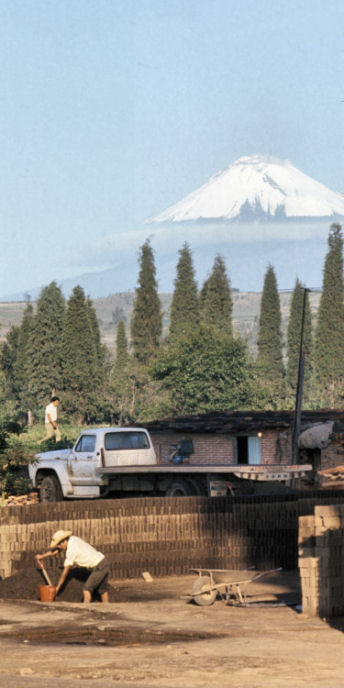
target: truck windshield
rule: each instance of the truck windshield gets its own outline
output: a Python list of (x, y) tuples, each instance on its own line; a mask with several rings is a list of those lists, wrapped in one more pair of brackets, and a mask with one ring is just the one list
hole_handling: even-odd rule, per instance
[(77, 452), (94, 452), (95, 448), (96, 440), (96, 436), (94, 435), (82, 435), (79, 440), (75, 450)]
[(105, 434), (105, 450), (111, 450), (145, 449), (149, 448), (149, 442), (147, 436), (144, 432), (129, 431), (123, 432), (113, 432)]

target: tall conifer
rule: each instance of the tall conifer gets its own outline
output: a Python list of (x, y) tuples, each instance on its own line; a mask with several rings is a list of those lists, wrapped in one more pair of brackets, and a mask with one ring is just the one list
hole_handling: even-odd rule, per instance
[(16, 360), (14, 368), (14, 374), (20, 402), (21, 408), (27, 412), (29, 425), (32, 423), (31, 394), (30, 369), (29, 348), (29, 344), (32, 333), (34, 321), (34, 312), (32, 304), (28, 302), (24, 311), (20, 326), (18, 342), (18, 348)]
[(270, 382), (278, 382), (282, 380), (283, 374), (282, 343), (280, 302), (277, 286), (276, 276), (273, 267), (269, 266), (265, 275), (263, 291), (261, 300), (260, 311), (258, 326), (257, 347), (258, 347), (257, 366), (261, 379)]
[(197, 327), (199, 323), (199, 305), (198, 292), (189, 244), (185, 243), (179, 253), (179, 260), (177, 266), (177, 274), (174, 283), (174, 290), (171, 303), (170, 312), (170, 317), (169, 334), (171, 338), (181, 336)]
[(101, 335), (98, 321), (95, 308), (91, 299), (88, 297), (86, 300), (86, 309), (92, 333), (95, 349), (95, 374), (99, 383), (101, 383), (103, 379), (104, 375), (104, 362), (105, 354), (104, 347), (101, 342)]
[(229, 280), (227, 276), (225, 263), (221, 255), (215, 257), (213, 268), (211, 274), (204, 284), (200, 294), (200, 308), (202, 321), (206, 324), (220, 327), (222, 331), (229, 335), (233, 335), (232, 324), (232, 317), (233, 303)]
[(160, 344), (162, 332), (162, 312), (160, 299), (158, 293), (156, 277), (156, 270), (154, 262), (154, 255), (148, 239), (141, 248), (140, 259), (140, 268), (138, 282), (131, 320), (130, 326), (131, 338), (131, 344), (134, 356), (139, 363), (147, 363), (151, 357), (155, 354)]
[(67, 304), (62, 340), (63, 352), (64, 405), (69, 412), (77, 414), (80, 422), (87, 420), (94, 416), (97, 399), (97, 394), (100, 390), (99, 369), (99, 363), (93, 327), (90, 318), (90, 308), (86, 301), (84, 291), (80, 286), (76, 286), (73, 290)]
[(36, 305), (36, 312), (33, 320), (27, 348), (28, 363), (27, 367), (28, 375), (28, 383), (30, 391), (30, 408), (44, 408), (52, 393), (58, 392), (62, 385), (62, 336), (65, 307), (65, 302), (62, 292), (54, 280), (42, 290)]
[(112, 399), (112, 407), (117, 421), (120, 426), (123, 422), (124, 418), (128, 417), (132, 401), (132, 382), (129, 368), (130, 360), (128, 349), (128, 344), (124, 321), (120, 320), (117, 325), (116, 338), (116, 349), (114, 362), (112, 367), (110, 384)]
[(115, 374), (118, 374), (121, 370), (125, 369), (128, 363), (129, 356), (128, 349), (128, 344), (125, 327), (124, 321), (120, 320), (117, 326), (116, 339), (116, 350), (114, 363), (113, 368)]
[(0, 350), (0, 367), (4, 375), (5, 387), (5, 392), (6, 398), (19, 404), (19, 400), (17, 382), (15, 372), (16, 358), (17, 360), (20, 331), (20, 326), (11, 326), (7, 333), (4, 341), (2, 342)]
[(322, 403), (333, 405), (339, 402), (343, 394), (344, 372), (344, 300), (343, 263), (343, 242), (342, 227), (338, 224), (332, 224), (329, 232), (328, 243), (328, 252), (326, 256), (323, 274), (323, 284), (315, 333), (314, 354), (315, 381), (322, 393)]

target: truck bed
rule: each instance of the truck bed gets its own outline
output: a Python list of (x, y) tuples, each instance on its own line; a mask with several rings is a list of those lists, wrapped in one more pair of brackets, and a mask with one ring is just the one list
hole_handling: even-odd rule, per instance
[(96, 469), (97, 476), (104, 476), (135, 473), (143, 474), (147, 473), (154, 474), (200, 474), (204, 473), (219, 474), (233, 474), (238, 477), (254, 480), (277, 480), (275, 481), (289, 480), (295, 478), (304, 477), (308, 471), (312, 470), (311, 464), (297, 465), (246, 465), (230, 464), (222, 465), (200, 464), (155, 464), (153, 465), (134, 465), (102, 467)]

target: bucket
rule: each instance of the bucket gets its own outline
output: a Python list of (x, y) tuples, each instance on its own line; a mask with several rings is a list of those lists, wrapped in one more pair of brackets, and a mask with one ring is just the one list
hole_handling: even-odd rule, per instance
[(39, 598), (41, 602), (53, 602), (55, 598), (56, 591), (56, 587), (52, 585), (39, 585)]

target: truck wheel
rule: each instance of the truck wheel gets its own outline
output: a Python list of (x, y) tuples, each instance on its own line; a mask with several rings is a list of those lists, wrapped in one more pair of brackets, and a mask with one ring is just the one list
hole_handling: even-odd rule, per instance
[[(192, 594), (195, 595), (194, 600), (199, 606), (209, 606), (213, 604), (217, 596), (217, 590), (209, 590), (211, 584), (211, 580), (209, 576), (199, 576), (193, 585)], [(201, 591), (206, 590), (203, 592)]]
[(192, 478), (188, 478), (188, 481), (190, 485), (191, 489), (190, 495), (193, 496), (207, 496), (207, 491), (206, 486)]
[(190, 496), (193, 494), (192, 489), (188, 482), (185, 480), (178, 480), (173, 482), (168, 488), (166, 492), (166, 496), (169, 497)]
[(44, 477), (40, 485), (39, 492), (39, 502), (55, 502), (63, 500), (63, 495), (61, 487), (59, 481), (54, 475), (49, 475)]

